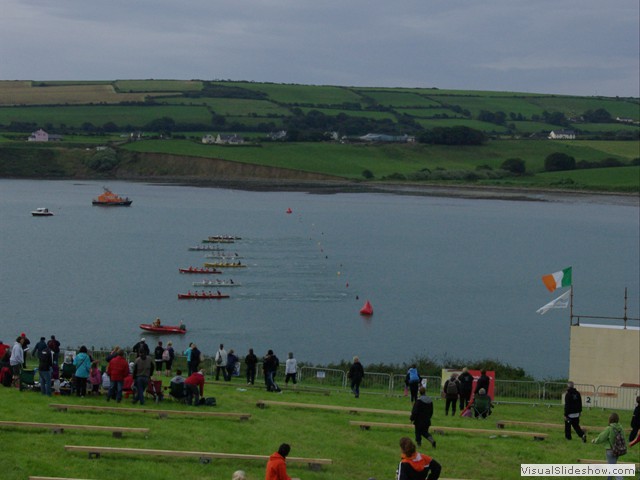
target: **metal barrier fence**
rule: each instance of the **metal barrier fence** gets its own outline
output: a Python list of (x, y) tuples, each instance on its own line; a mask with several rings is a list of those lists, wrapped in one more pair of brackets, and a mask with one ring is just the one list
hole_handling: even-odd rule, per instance
[[(563, 405), (564, 392), (565, 394), (567, 387), (566, 382), (544, 382), (542, 389), (542, 394), (541, 399), (545, 405), (554, 406), (559, 406)], [(594, 407), (598, 406), (596, 400), (596, 389), (594, 385), (586, 384), (575, 384), (575, 387), (581, 394), (583, 401), (584, 407)]]
[(541, 399), (541, 385), (537, 382), (510, 380), (495, 380), (494, 391), (494, 395), (496, 399), (503, 398), (533, 400), (537, 400)]
[[(392, 383), (392, 378), (391, 374), (382, 373), (366, 372), (360, 387), (369, 393), (387, 394), (391, 393)], [(350, 383), (349, 379), (346, 379), (347, 382), (345, 386), (349, 387)]]
[(615, 409), (630, 410), (634, 409), (636, 403), (636, 399), (640, 394), (640, 388), (636, 387), (620, 387), (601, 385), (596, 390), (595, 395), (597, 406), (604, 409)]
[[(539, 403), (549, 406), (562, 406), (567, 382), (549, 382), (506, 380), (496, 380), (494, 393), (496, 402), (531, 404)], [(635, 398), (640, 395), (640, 387), (620, 387), (604, 385), (575, 384), (575, 388), (582, 394), (584, 408), (593, 408), (631, 410), (635, 409)], [(331, 390), (349, 390), (349, 381), (347, 372), (337, 369), (303, 366), (298, 368), (297, 381), (305, 386)], [(366, 371), (361, 387), (361, 393), (404, 395), (405, 385), (405, 375), (370, 372)], [(436, 399), (441, 398), (441, 378), (437, 376), (422, 377), (427, 380), (427, 394)], [(180, 368), (186, 376), (187, 370), (186, 356), (176, 354), (173, 365), (172, 372)], [(206, 356), (201, 365), (208, 376), (215, 375), (215, 364), (212, 357)], [(109, 351), (95, 350), (90, 354), (102, 363), (109, 353)], [(279, 366), (275, 381), (282, 386), (285, 378), (284, 364)], [(256, 383), (264, 383), (264, 377), (261, 362), (256, 367)], [(245, 374), (244, 367), (241, 363), (240, 377), (244, 382)], [(128, 352), (127, 357), (129, 361), (135, 360), (135, 354)]]
[(298, 381), (306, 385), (323, 388), (343, 389), (346, 385), (346, 373), (342, 370), (304, 366), (298, 369)]

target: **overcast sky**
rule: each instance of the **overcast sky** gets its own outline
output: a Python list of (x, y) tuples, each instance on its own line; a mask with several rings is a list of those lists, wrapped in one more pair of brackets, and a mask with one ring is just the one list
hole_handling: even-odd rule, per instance
[(608, 96), (640, 96), (639, 75), (640, 1), (634, 0), (295, 0), (0, 0), (0, 80), (57, 80), (170, 79), (222, 79), (324, 85), (404, 87), (426, 87)]

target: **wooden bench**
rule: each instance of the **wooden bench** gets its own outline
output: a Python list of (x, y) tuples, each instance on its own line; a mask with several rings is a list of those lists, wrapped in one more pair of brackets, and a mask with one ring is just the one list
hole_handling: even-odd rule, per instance
[(358, 407), (340, 406), (320, 404), (312, 404), (289, 402), (266, 400), (259, 400), (256, 404), (258, 408), (263, 408), (268, 405), (292, 407), (295, 408), (301, 408), (320, 409), (338, 411), (346, 411), (353, 414), (362, 413), (374, 413), (378, 414), (401, 415), (408, 418), (410, 412), (406, 411), (402, 411), (368, 408)]
[(67, 430), (101, 431), (111, 432), (114, 438), (122, 438), (123, 433), (143, 433), (146, 437), (149, 432), (148, 428), (117, 427), (113, 426), (79, 425), (55, 423), (24, 422), (16, 421), (0, 421), (0, 426), (27, 428), (40, 428), (51, 429), (54, 434), (63, 433), (65, 429)]
[[(562, 429), (566, 426), (564, 424), (550, 423), (527, 422), (521, 421), (504, 420), (500, 420), (496, 424), (498, 428), (503, 429), (508, 425), (523, 426), (545, 428), (557, 428)], [(598, 430), (602, 430), (607, 427), (601, 427), (581, 426), (582, 430), (586, 432), (590, 430), (594, 431)]]
[[(585, 464), (606, 464), (607, 462), (606, 460), (592, 459), (578, 459), (578, 463)], [(640, 462), (630, 462), (622, 461), (618, 460), (617, 465), (623, 464), (624, 465), (634, 465), (638, 468), (640, 468)]]
[(213, 412), (197, 410), (168, 410), (137, 408), (115, 407), (84, 405), (62, 404), (50, 404), (49, 406), (59, 411), (75, 410), (84, 411), (109, 412), (124, 413), (122, 412), (135, 413), (146, 413), (155, 414), (162, 418), (166, 418), (170, 415), (202, 416), (211, 417), (224, 417), (237, 418), (241, 420), (248, 420), (252, 414), (225, 412)]
[[(433, 432), (443, 434), (448, 432), (469, 433), (474, 433), (491, 434), (505, 436), (508, 434), (506, 434), (497, 430), (490, 429), (468, 428), (453, 427), (435, 426), (431, 426), (430, 431)], [(410, 424), (403, 424), (379, 422), (350, 421), (350, 425), (358, 426), (364, 430), (368, 430), (372, 427), (393, 428), (414, 429), (414, 425)], [(508, 435), (530, 437), (534, 438), (534, 440), (544, 440), (548, 435), (543, 433), (514, 431), (509, 431)]]
[(70, 478), (64, 477), (56, 477), (36, 476), (29, 476), (29, 480), (87, 480), (85, 479)]
[[(169, 457), (198, 457), (201, 463), (210, 463), (212, 459), (260, 460), (265, 462), (269, 460), (269, 455), (258, 455), (231, 453), (205, 452), (151, 449), (129, 448), (106, 447), (100, 446), (83, 446), (65, 445), (64, 450), (74, 452), (87, 452), (90, 459), (99, 458), (102, 453), (130, 455), (151, 455)], [(322, 465), (328, 465), (332, 464), (332, 459), (292, 457), (287, 457), (287, 463), (305, 463), (313, 470), (319, 470)]]

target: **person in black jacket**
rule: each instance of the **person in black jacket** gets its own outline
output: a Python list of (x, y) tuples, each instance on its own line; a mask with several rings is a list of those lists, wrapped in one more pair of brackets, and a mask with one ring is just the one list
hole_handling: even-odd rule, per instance
[(250, 347), (249, 352), (245, 357), (246, 373), (247, 384), (253, 385), (255, 381), (256, 371), (256, 366), (258, 362), (258, 359), (254, 352)]
[(419, 396), (414, 403), (410, 417), (410, 421), (414, 424), (415, 430), (415, 438), (417, 446), (421, 446), (421, 438), (423, 437), (427, 439), (435, 449), (436, 447), (436, 442), (429, 432), (429, 430), (433, 413), (433, 402), (431, 397), (427, 396), (425, 387), (421, 386), (419, 389)]
[(640, 429), (640, 395), (636, 399), (636, 405), (632, 417), (630, 427), (631, 425), (631, 431), (628, 440), (629, 442), (633, 442), (636, 438)]
[(582, 409), (582, 403), (581, 394), (574, 387), (574, 383), (570, 380), (567, 385), (567, 390), (565, 394), (564, 405), (565, 433), (565, 437), (568, 441), (572, 439), (571, 430), (573, 428), (578, 436), (586, 443), (586, 435), (579, 425), (579, 420)]
[(490, 377), (486, 374), (486, 370), (482, 368), (481, 373), (481, 375), (476, 384), (476, 387), (474, 393), (477, 394), (480, 390), (480, 389), (484, 388), (487, 393), (487, 395), (490, 391), (490, 381), (491, 381)]
[(459, 408), (461, 412), (466, 408), (470, 401), (472, 391), (473, 383), (473, 376), (468, 372), (468, 368), (464, 366), (462, 373), (458, 376), (459, 388)]
[(353, 362), (348, 373), (348, 377), (350, 380), (350, 384), (351, 390), (354, 394), (355, 398), (359, 398), (360, 384), (365, 375), (363, 367), (359, 360), (358, 356), (353, 356)]
[(52, 396), (51, 386), (53, 359), (52, 353), (48, 346), (45, 344), (44, 348), (39, 351), (38, 355), (39, 363), (38, 369), (41, 393), (48, 396)]

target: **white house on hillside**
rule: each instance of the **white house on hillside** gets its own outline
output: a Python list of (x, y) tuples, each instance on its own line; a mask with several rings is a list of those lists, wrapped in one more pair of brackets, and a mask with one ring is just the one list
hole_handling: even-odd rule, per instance
[(235, 134), (218, 134), (215, 140), (215, 144), (223, 144), (236, 145), (245, 143), (245, 139)]
[(571, 130), (559, 130), (557, 131), (551, 131), (548, 137), (550, 139), (570, 139), (572, 140), (576, 138), (575, 132)]
[(33, 142), (48, 142), (49, 140), (49, 136), (47, 132), (42, 129), (40, 129), (35, 132), (34, 132), (28, 137), (28, 141)]

